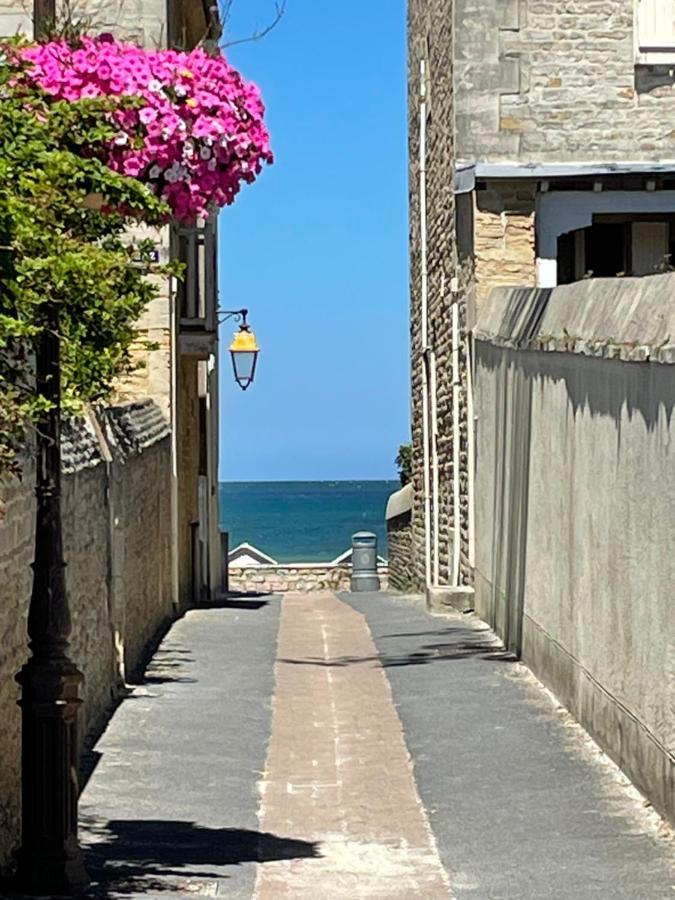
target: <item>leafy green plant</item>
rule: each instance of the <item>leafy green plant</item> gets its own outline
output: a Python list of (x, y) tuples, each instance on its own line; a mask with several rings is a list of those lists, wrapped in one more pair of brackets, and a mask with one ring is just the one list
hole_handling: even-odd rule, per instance
[(168, 208), (143, 182), (114, 172), (91, 154), (90, 148), (115, 136), (109, 117), (113, 100), (102, 99), (59, 102), (17, 78), (21, 65), (13, 55), (11, 44), (0, 68), (0, 475), (20, 473), (19, 454), (29, 431), (44, 413), (44, 402), (35, 391), (32, 360), (42, 332), (48, 325), (47, 309), (53, 305), (57, 308), (62, 359), (63, 409), (74, 413), (87, 403), (105, 398), (119, 378), (133, 369), (132, 349), (138, 344), (137, 319), (158, 290), (147, 273), (168, 274), (169, 268), (154, 265), (154, 241), (130, 239), (128, 226), (141, 220), (152, 227), (166, 220)]
[(412, 480), (412, 445), (408, 443), (400, 445), (395, 461), (395, 463), (398, 468), (401, 485), (404, 486)]

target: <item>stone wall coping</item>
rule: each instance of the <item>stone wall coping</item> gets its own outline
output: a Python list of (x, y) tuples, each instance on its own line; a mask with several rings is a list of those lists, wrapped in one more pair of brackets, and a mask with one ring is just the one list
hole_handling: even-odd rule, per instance
[(169, 424), (157, 404), (151, 399), (131, 403), (89, 410), (82, 416), (64, 419), (62, 426), (62, 467), (64, 474), (73, 474), (114, 459), (125, 460), (132, 454), (140, 454), (146, 449), (168, 438), (170, 434)]
[(476, 340), (514, 349), (565, 352), (600, 358), (637, 362), (675, 363), (675, 273), (641, 277), (589, 279), (553, 288), (495, 287), (479, 308), (473, 332)]
[(170, 425), (157, 404), (150, 397), (139, 401), (104, 408), (101, 412), (106, 428), (106, 435), (109, 441), (118, 448), (123, 456), (137, 454), (170, 436)]
[(412, 483), (408, 483), (389, 497), (386, 508), (385, 517), (387, 521), (404, 514), (412, 510), (414, 498)]

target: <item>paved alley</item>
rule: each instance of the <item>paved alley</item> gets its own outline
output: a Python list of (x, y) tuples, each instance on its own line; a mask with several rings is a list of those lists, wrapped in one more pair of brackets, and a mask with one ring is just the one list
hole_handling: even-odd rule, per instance
[(524, 667), (512, 661), (485, 627), (468, 616), (431, 617), (417, 601), (385, 594), (322, 594), (237, 599), (188, 613), (168, 634), (141, 683), (120, 706), (95, 750), (93, 771), (81, 799), (82, 829), (95, 897), (224, 897), (248, 899), (447, 898), (661, 900), (675, 896), (675, 857), (672, 833)]

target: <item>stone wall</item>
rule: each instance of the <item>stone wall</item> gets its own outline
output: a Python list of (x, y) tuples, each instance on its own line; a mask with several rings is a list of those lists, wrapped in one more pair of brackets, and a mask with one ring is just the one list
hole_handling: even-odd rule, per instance
[(535, 225), (535, 190), (532, 184), (503, 181), (491, 183), (475, 193), (474, 247), (475, 259), (474, 267), (476, 288), (475, 301), (478, 307), (493, 287), (501, 285), (513, 285), (536, 286)]
[(389, 556), (389, 588), (400, 591), (410, 591), (416, 589), (416, 582), (413, 563), (412, 518), (409, 511), (387, 521)]
[[(126, 0), (114, 2), (107, 0), (78, 0), (70, 5), (76, 10), (76, 16), (86, 17), (93, 31), (106, 31), (114, 33), (126, 39), (133, 40), (149, 46), (165, 46), (167, 40), (166, 11), (166, 0)], [(8, 0), (0, 4), (0, 34), (10, 35), (20, 32), (32, 37), (32, 18), (33, 0)], [(64, 9), (64, 0), (56, 0), (57, 13)], [(202, 0), (190, 0), (190, 5), (199, 4)]]
[(388, 580), (390, 588), (403, 591), (414, 591), (417, 587), (414, 564), (415, 563), (412, 528), (412, 510), (414, 503), (413, 484), (407, 483), (389, 497), (385, 513), (388, 536)]
[(672, 601), (675, 572), (674, 541), (675, 469), (671, 452), (675, 436), (675, 275), (642, 278), (594, 279), (550, 290), (495, 290), (479, 310), (476, 331), (477, 478), (476, 483), (476, 609), (597, 740), (661, 812), (675, 821), (675, 606)]
[[(467, 388), (467, 315), (466, 292), (470, 289), (472, 260), (461, 261), (457, 250), (455, 197), (453, 191), (454, 163), (453, 109), (452, 0), (409, 0), (408, 11), (410, 210), (412, 418), (414, 503), (412, 517), (415, 587), (424, 588), (426, 580), (448, 583), (454, 542), (455, 500), (452, 472), (456, 464), (459, 480), (459, 508), (461, 560), (460, 581), (469, 580), (467, 517), (467, 417), (464, 399)], [(427, 347), (423, 346), (421, 213), (420, 196), (420, 62), (426, 65), (426, 226), (428, 234), (428, 278)], [(425, 510), (424, 455), (431, 457), (434, 440), (436, 445), (437, 478), (430, 477), (430, 543), (439, 550), (432, 554), (430, 572), (425, 576)], [(456, 458), (453, 452), (453, 385), (460, 394), (459, 445)], [(425, 448), (423, 433), (424, 393), (429, 402), (430, 438)], [(453, 315), (458, 320), (457, 365), (453, 368)]]
[(159, 630), (174, 614), (171, 583), (171, 507), (170, 440), (168, 425), (154, 403), (140, 401), (131, 405), (109, 408), (104, 415), (105, 434), (111, 457), (109, 465), (109, 505), (113, 522), (110, 567), (114, 581), (114, 605), (112, 611), (115, 643), (123, 663), (126, 680), (133, 680), (143, 668), (148, 648), (152, 646)]
[[(99, 730), (124, 680), (140, 671), (149, 645), (173, 613), (170, 586), (170, 528), (169, 501), (170, 452), (168, 427), (158, 408), (149, 402), (113, 408), (69, 425), (64, 434), (63, 523), (67, 581), (73, 620), (71, 655), (85, 674), (79, 738)], [(35, 511), (33, 493), (34, 471), (28, 462), (22, 480), (5, 482), (1, 488), (8, 509), (0, 524), (0, 582), (3, 586), (0, 613), (0, 715), (3, 725), (0, 741), (0, 869), (7, 865), (19, 835), (20, 729), (17, 686), (13, 678), (27, 657), (26, 618), (32, 582), (30, 565), (33, 558)]]
[(672, 64), (652, 72), (636, 65), (634, 37), (635, 0), (588, 0), (572, 3), (567, 0), (456, 0), (455, 53), (457, 156), (463, 160), (542, 162), (610, 160), (614, 161), (672, 159), (675, 154), (675, 130), (667, 125), (675, 117), (675, 94)]
[[(313, 564), (288, 564), (284, 565), (252, 567), (229, 567), (229, 586), (231, 591), (263, 593), (283, 593), (291, 591), (310, 592), (326, 590), (335, 591), (350, 591), (351, 565)], [(386, 566), (378, 566), (381, 590), (386, 590), (388, 586), (388, 570)]]

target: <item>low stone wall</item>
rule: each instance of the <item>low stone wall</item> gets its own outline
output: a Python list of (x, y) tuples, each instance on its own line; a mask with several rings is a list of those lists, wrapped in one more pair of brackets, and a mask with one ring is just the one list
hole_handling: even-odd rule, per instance
[(413, 559), (414, 551), (412, 529), (412, 517), (410, 511), (387, 521), (389, 555), (389, 586), (395, 590), (406, 592), (415, 590), (418, 586)]
[[(75, 422), (63, 430), (63, 515), (66, 573), (72, 616), (71, 656), (85, 674), (80, 715), (80, 739), (99, 730), (126, 676), (141, 669), (148, 646), (172, 614), (170, 575), (170, 443), (167, 422), (157, 407), (149, 401), (113, 408)], [(3, 482), (0, 487), (7, 511), (0, 523), (0, 583), (3, 587), (0, 608), (0, 719), (3, 725), (0, 735), (0, 871), (7, 866), (20, 832), (20, 720), (15, 675), (27, 658), (26, 619), (32, 583), (31, 563), (34, 555), (35, 502), (33, 493), (34, 469), (27, 463), (22, 481)]]
[[(252, 567), (231, 567), (229, 571), (229, 586), (231, 591), (270, 593), (283, 593), (292, 591), (307, 592), (326, 590), (335, 591), (350, 591), (351, 565), (309, 564), (289, 564), (284, 565)], [(388, 566), (378, 566), (381, 590), (386, 590), (388, 586)]]
[(389, 497), (386, 513), (388, 540), (389, 585), (392, 589), (405, 592), (412, 591), (419, 589), (414, 562), (414, 546), (412, 524), (413, 489), (411, 483)]
[(675, 437), (675, 274), (639, 278), (592, 279), (550, 290), (497, 289), (479, 311), (475, 331), (476, 439), (476, 612), (496, 629), (506, 643), (558, 697), (662, 813), (675, 822), (675, 606), (673, 602), (675, 473), (672, 449)]

